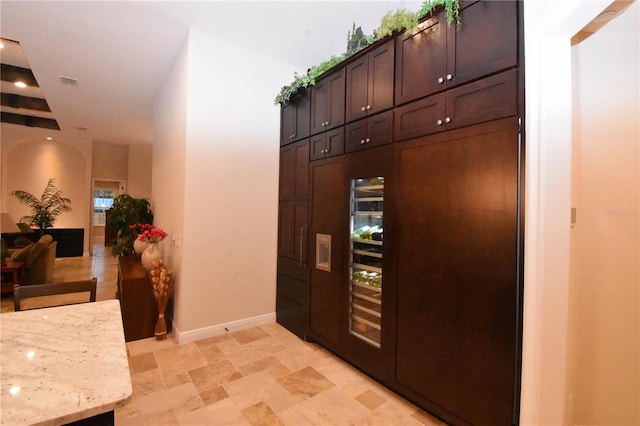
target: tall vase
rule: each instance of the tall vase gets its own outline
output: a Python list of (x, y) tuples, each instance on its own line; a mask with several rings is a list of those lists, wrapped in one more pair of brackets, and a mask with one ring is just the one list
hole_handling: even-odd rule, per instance
[(140, 240), (136, 237), (136, 238), (133, 243), (133, 249), (136, 254), (140, 257), (149, 244), (148, 242)]
[(149, 271), (152, 287), (153, 294), (157, 304), (158, 312), (158, 317), (154, 331), (154, 334), (157, 340), (162, 340), (166, 338), (167, 332), (167, 324), (165, 316), (165, 312), (168, 301), (173, 291), (174, 285), (174, 281), (171, 275), (171, 271), (164, 267), (161, 260), (154, 265), (154, 268)]
[(155, 266), (153, 264), (154, 262), (162, 259), (162, 253), (157, 243), (149, 243), (147, 247), (143, 252), (141, 258), (141, 262), (145, 269), (149, 270), (154, 269)]

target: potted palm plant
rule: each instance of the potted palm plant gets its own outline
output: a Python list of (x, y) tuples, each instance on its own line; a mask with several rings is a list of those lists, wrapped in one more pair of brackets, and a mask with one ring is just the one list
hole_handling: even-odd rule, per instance
[(46, 187), (40, 198), (39, 198), (28, 192), (20, 190), (11, 191), (10, 195), (18, 199), (19, 202), (28, 206), (31, 210), (31, 214), (21, 217), (20, 221), (42, 230), (52, 227), (57, 217), (63, 213), (71, 211), (71, 200), (62, 196), (62, 191), (58, 190), (54, 183), (54, 179), (50, 178)]

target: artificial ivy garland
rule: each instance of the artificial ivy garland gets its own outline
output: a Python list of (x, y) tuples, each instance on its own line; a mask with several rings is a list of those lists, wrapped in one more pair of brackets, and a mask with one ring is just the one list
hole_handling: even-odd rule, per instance
[(327, 71), (369, 45), (394, 33), (416, 27), (421, 19), (430, 14), (438, 7), (444, 6), (445, 14), (449, 26), (455, 21), (458, 29), (461, 25), (459, 14), (459, 0), (425, 0), (420, 10), (415, 13), (400, 9), (394, 12), (389, 12), (382, 17), (380, 26), (371, 36), (364, 35), (360, 27), (356, 28), (354, 23), (352, 31), (347, 34), (347, 51), (339, 56), (334, 56), (310, 68), (304, 76), (294, 72), (294, 81), (288, 85), (283, 86), (274, 100), (274, 104), (286, 104), (300, 90), (315, 84), (317, 78)]

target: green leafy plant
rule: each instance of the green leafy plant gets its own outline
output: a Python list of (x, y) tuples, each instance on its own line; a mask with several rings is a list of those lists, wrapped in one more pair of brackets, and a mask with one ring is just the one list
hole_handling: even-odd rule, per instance
[(284, 104), (288, 102), (301, 90), (315, 84), (316, 79), (327, 71), (374, 42), (397, 32), (414, 28), (418, 25), (419, 21), (440, 7), (444, 7), (448, 25), (456, 22), (457, 27), (461, 27), (459, 0), (424, 0), (421, 9), (414, 13), (401, 8), (393, 12), (389, 12), (382, 17), (380, 27), (370, 36), (364, 34), (361, 27), (356, 27), (354, 22), (352, 29), (347, 36), (347, 51), (341, 55), (333, 56), (329, 59), (322, 62), (318, 65), (311, 67), (304, 76), (294, 72), (294, 81), (288, 85), (283, 86), (274, 100), (274, 104)]
[(413, 28), (418, 24), (419, 19), (417, 14), (403, 9), (399, 9), (394, 12), (388, 12), (382, 17), (380, 26), (374, 33), (377, 40), (381, 39), (400, 31)]
[(57, 217), (63, 213), (72, 211), (70, 206), (71, 200), (62, 196), (62, 191), (58, 190), (55, 184), (55, 180), (51, 177), (40, 199), (28, 192), (20, 190), (13, 191), (9, 194), (18, 199), (19, 202), (27, 206), (32, 210), (31, 215), (26, 215), (20, 218), (20, 221), (37, 227), (42, 230), (52, 227)]
[(419, 20), (426, 16), (433, 13), (435, 9), (441, 6), (444, 6), (445, 14), (447, 21), (448, 25), (450, 25), (455, 21), (458, 28), (461, 26), (461, 22), (459, 13), (460, 9), (459, 0), (425, 0), (421, 8), (417, 13)]
[(117, 237), (115, 241), (111, 246), (111, 254), (114, 256), (125, 256), (134, 254), (133, 247), (133, 243), (143, 224), (151, 224), (153, 221), (153, 215), (148, 199), (136, 199), (127, 194), (122, 194), (115, 198), (114, 202), (107, 221), (107, 226), (117, 231)]

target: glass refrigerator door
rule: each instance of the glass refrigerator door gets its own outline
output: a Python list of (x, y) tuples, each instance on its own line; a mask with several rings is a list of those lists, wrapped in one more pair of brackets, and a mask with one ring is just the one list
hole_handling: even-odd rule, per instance
[(382, 305), (383, 224), (384, 177), (356, 178), (351, 181), (351, 210), (350, 289), (350, 332), (356, 336), (375, 346), (380, 348)]

